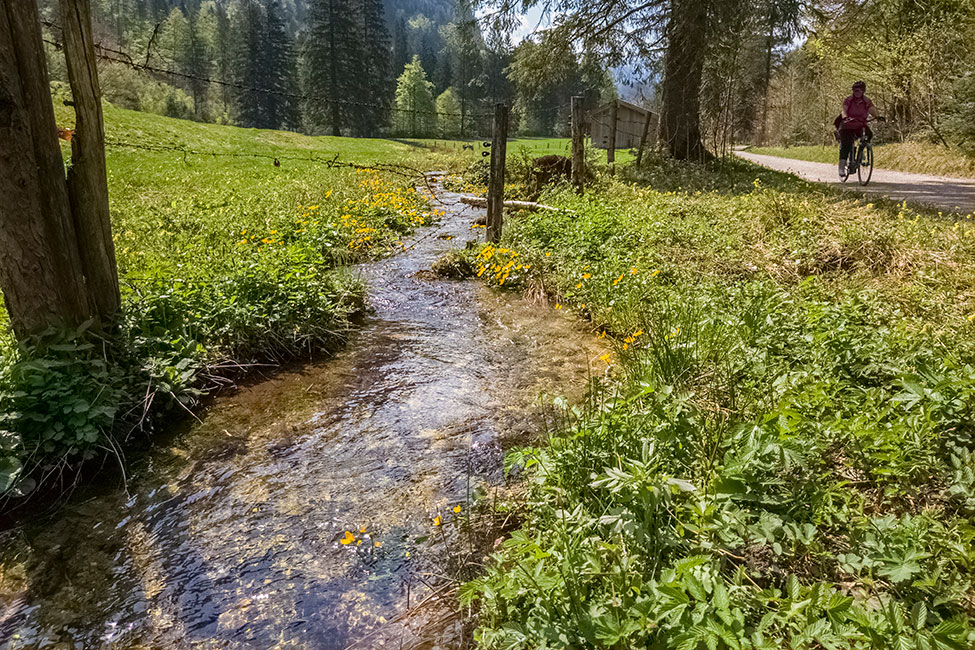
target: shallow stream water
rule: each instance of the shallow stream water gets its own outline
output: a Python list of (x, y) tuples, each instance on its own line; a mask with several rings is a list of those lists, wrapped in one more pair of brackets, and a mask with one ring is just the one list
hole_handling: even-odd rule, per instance
[(459, 203), (459, 195), (441, 190), (436, 195), (446, 214), (438, 224), (418, 232), (399, 255), (359, 268), (370, 286), (370, 315), (344, 351), (330, 359), (288, 371), (219, 399), (202, 417), (135, 462), (126, 485), (84, 486), (55, 512), (0, 535), (0, 648), (236, 648), (457, 647), (459, 620), (410, 615), (419, 604), (432, 602), (444, 549), (437, 549), (436, 516), (445, 528), (470, 506), (471, 494), (502, 484), (502, 446), (538, 433), (545, 407), (557, 395), (581, 396), (600, 351), (594, 338), (565, 313), (492, 291), (475, 282), (437, 279), (428, 269), (441, 254), (484, 232), (470, 227), (478, 212)]

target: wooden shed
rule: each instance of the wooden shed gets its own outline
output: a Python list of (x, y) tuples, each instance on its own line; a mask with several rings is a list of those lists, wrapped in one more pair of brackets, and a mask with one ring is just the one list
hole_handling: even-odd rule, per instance
[[(647, 133), (648, 141), (652, 141), (656, 133), (657, 123), (659, 115), (652, 111), (622, 100), (617, 100), (617, 112), (616, 149), (635, 149), (639, 147), (642, 134), (649, 118)], [(608, 149), (610, 141), (612, 106), (612, 102), (602, 105), (590, 114), (590, 133), (592, 144), (595, 148)]]

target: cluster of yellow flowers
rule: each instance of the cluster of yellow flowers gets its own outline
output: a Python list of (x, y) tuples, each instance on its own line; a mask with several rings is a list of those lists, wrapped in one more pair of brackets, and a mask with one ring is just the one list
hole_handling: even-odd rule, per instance
[[(400, 187), (385, 179), (374, 169), (357, 170), (359, 186), (367, 191), (359, 198), (347, 200), (338, 210), (340, 216), (326, 223), (333, 233), (348, 241), (348, 247), (353, 250), (369, 249), (384, 239), (379, 233), (390, 216), (405, 218), (414, 227), (425, 225), (433, 218), (441, 216), (446, 212), (429, 209), (424, 195), (412, 187)], [(321, 223), (318, 205), (299, 206), (299, 216), (282, 235), (276, 228), (266, 232), (249, 232), (245, 229), (240, 232), (243, 237), (237, 245), (253, 244), (259, 246), (282, 246), (287, 239), (294, 239)], [(332, 196), (332, 189), (324, 194), (325, 200)]]
[[(276, 227), (264, 232), (256, 232), (246, 229), (242, 229), (239, 234), (243, 237), (237, 242), (239, 247), (249, 243), (258, 247), (284, 246), (286, 238), (284, 234), (280, 233)], [(302, 212), (301, 216), (294, 220), (293, 226), (288, 234), (299, 235), (307, 231), (307, 227), (311, 225), (318, 225), (319, 221), (315, 218), (319, 209), (319, 205), (305, 206), (298, 206)]]
[(442, 183), (445, 189), (454, 192), (479, 196), (486, 196), (487, 192), (487, 186), (481, 184), (473, 183), (467, 180), (463, 176), (457, 175), (449, 175), (444, 177)]
[(518, 261), (518, 253), (508, 248), (497, 247), (489, 243), (478, 253), (477, 257), (479, 264), (477, 276), (481, 277), (490, 270), (490, 276), (497, 282), (499, 286), (503, 286), (513, 271), (527, 271), (531, 269), (531, 264), (523, 264)]

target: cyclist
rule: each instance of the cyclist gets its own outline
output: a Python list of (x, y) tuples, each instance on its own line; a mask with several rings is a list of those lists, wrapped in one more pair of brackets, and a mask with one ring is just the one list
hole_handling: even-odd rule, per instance
[(867, 124), (868, 115), (883, 121), (872, 101), (865, 95), (866, 84), (862, 81), (856, 81), (852, 87), (852, 95), (845, 99), (841, 114), (834, 123), (837, 127), (840, 144), (838, 172), (841, 178), (845, 176), (847, 160), (856, 139), (860, 137), (861, 133), (865, 128), (868, 140), (872, 138), (872, 133)]

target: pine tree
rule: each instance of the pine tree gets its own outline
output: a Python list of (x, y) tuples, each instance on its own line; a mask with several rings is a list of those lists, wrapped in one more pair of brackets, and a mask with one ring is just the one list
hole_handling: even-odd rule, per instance
[(341, 135), (342, 130), (355, 122), (357, 107), (349, 102), (359, 95), (357, 71), (362, 66), (359, 22), (349, 0), (313, 0), (310, 10), (309, 31), (304, 50), (307, 93), (312, 96), (305, 108), (309, 123), (315, 131), (329, 129), (333, 135)]
[[(234, 32), (238, 38), (235, 55), (236, 67), (235, 82), (246, 88), (261, 88), (264, 84), (265, 67), (261, 51), (265, 29), (265, 18), (263, 10), (255, 0), (244, 0), (237, 13)], [(263, 101), (263, 93), (241, 89), (236, 94), (236, 111), (238, 123), (243, 126), (255, 127), (264, 123), (266, 108)]]
[(362, 37), (360, 43), (363, 51), (361, 56), (362, 68), (359, 72), (359, 91), (357, 98), (361, 104), (356, 114), (357, 118), (353, 125), (354, 132), (359, 135), (377, 135), (382, 127), (387, 125), (389, 120), (389, 106), (392, 99), (393, 88), (390, 37), (386, 27), (382, 0), (360, 0)]
[(433, 94), (433, 84), (428, 80), (420, 59), (419, 55), (414, 55), (412, 62), (406, 65), (403, 73), (398, 80), (396, 92), (396, 107), (397, 113), (395, 123), (398, 131), (413, 137), (425, 137), (433, 134), (436, 126), (435, 113), (435, 104)]
[(264, 94), (263, 101), (266, 108), (263, 122), (259, 125), (263, 128), (283, 129), (293, 129), (299, 126), (297, 100), (292, 96), (296, 88), (296, 75), (293, 43), (287, 32), (280, 6), (276, 0), (272, 0), (267, 6), (266, 30), (263, 36), (263, 56), (265, 64), (265, 88), (276, 92)]
[(187, 81), (189, 92), (193, 100), (194, 110), (194, 115), (197, 120), (205, 120), (207, 116), (207, 97), (209, 89), (206, 79), (210, 76), (211, 65), (209, 49), (200, 28), (201, 17), (204, 9), (201, 8), (189, 15), (185, 42), (180, 64), (182, 71), (191, 77)]
[[(215, 5), (214, 63), (218, 79), (230, 80), (233, 76), (235, 54), (234, 46), (237, 41), (233, 32), (230, 19), (222, 3)], [(230, 113), (233, 100), (233, 95), (230, 87), (224, 85), (219, 87), (219, 95), (222, 106), (222, 112), (226, 115)]]
[(406, 23), (404, 18), (400, 17), (395, 24), (393, 32), (393, 44), (391, 68), (394, 74), (398, 76), (402, 72), (409, 61), (408, 54), (409, 48), (408, 44)]
[(465, 135), (470, 127), (471, 118), (467, 116), (475, 112), (476, 104), (483, 94), (483, 56), (484, 44), (471, 6), (466, 0), (462, 0), (458, 7), (456, 19), (445, 29), (448, 55), (453, 61), (452, 72), (453, 86), (456, 90), (462, 113), (461, 128), (461, 136)]

